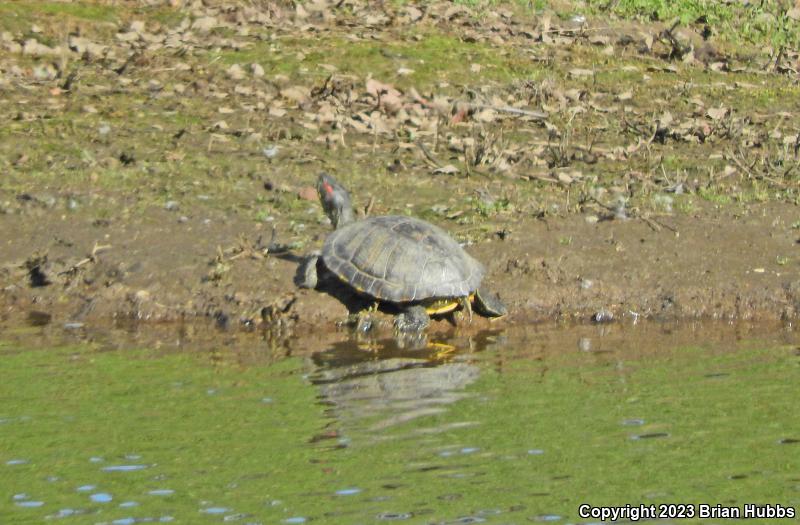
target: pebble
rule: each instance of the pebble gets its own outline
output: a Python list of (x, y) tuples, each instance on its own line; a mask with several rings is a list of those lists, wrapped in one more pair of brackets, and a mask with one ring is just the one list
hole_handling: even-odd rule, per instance
[(613, 322), (614, 317), (613, 313), (605, 309), (601, 309), (601, 310), (597, 312), (592, 316), (591, 320), (596, 323), (604, 323)]

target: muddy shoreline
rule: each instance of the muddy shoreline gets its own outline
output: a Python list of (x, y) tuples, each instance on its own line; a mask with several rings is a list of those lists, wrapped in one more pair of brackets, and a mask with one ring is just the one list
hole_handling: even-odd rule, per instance
[[(763, 321), (794, 321), (800, 308), (800, 280), (795, 270), (779, 263), (781, 255), (796, 247), (792, 228), (777, 218), (797, 213), (793, 207), (773, 205), (750, 209), (745, 217), (722, 211), (690, 217), (663, 219), (668, 228), (655, 229), (645, 221), (612, 219), (591, 223), (581, 216), (503, 223), (504, 234), (466, 248), (488, 267), (486, 282), (505, 300), (511, 312), (507, 317), (492, 322), (476, 317), (468, 331), (545, 321), (569, 320), (602, 322), (639, 319), (674, 320), (709, 319)], [(88, 218), (2, 217), (5, 226), (19, 234), (6, 242), (2, 275), (0, 302), (5, 320), (41, 319), (58, 324), (102, 322), (114, 319), (156, 323), (203, 319), (225, 328), (267, 327), (301, 334), (309, 330), (333, 331), (348, 315), (347, 298), (295, 287), (294, 276), (302, 251), (271, 254), (262, 247), (272, 231), (225, 217), (180, 221), (167, 211), (154, 210), (147, 220), (91, 226)], [(453, 330), (452, 323), (446, 319), (433, 324), (432, 332)], [(318, 243), (326, 235), (327, 227), (319, 224)]]

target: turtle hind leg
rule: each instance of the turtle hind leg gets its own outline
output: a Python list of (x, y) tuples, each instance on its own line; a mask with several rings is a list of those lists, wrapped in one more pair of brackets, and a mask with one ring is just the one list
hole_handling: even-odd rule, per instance
[(296, 285), (301, 288), (315, 289), (318, 283), (318, 272), (317, 268), (320, 256), (320, 252), (316, 251), (309, 254), (300, 264), (297, 269), (294, 280)]
[(490, 317), (501, 317), (507, 315), (508, 311), (507, 307), (500, 299), (498, 295), (482, 287), (480, 287), (474, 294), (474, 306), (476, 311), (485, 316)]
[(427, 328), (430, 322), (430, 317), (424, 306), (420, 305), (415, 305), (406, 308), (400, 313), (397, 316), (394, 323), (397, 330), (404, 333), (416, 332), (420, 332)]
[(463, 297), (458, 300), (464, 311), (466, 311), (468, 316), (468, 320), (471, 324), (473, 316), (473, 311), (471, 302), (469, 297)]

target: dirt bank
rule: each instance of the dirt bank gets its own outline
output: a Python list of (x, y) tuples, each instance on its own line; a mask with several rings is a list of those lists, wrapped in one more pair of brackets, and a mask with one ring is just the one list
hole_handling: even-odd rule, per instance
[[(785, 221), (797, 211), (790, 205), (752, 207), (746, 216), (711, 210), (691, 217), (671, 217), (658, 232), (644, 221), (611, 219), (589, 224), (584, 217), (512, 220), (502, 225), (502, 234), (467, 248), (488, 266), (488, 283), (508, 304), (511, 314), (493, 325), (553, 319), (694, 318), (741, 319), (794, 319), (800, 306), (800, 280), (796, 271), (781, 259), (796, 249), (796, 233)], [(32, 311), (50, 314), (56, 322), (77, 322), (113, 318), (162, 321), (208, 317), (223, 325), (282, 323), (304, 331), (303, 325), (331, 327), (349, 314), (343, 302), (327, 294), (295, 288), (293, 280), (301, 252), (264, 253), (272, 230), (222, 215), (179, 221), (169, 212), (154, 210), (145, 219), (107, 225), (93, 225), (89, 217), (45, 218), (40, 222), (21, 217), (3, 217), (4, 225), (19, 234), (5, 242), (4, 256), (20, 262), (6, 265), (2, 278), (2, 301), (5, 315), (28, 315)], [(488, 327), (488, 321), (475, 319), (476, 327)], [(320, 239), (326, 234), (326, 226), (317, 227)]]

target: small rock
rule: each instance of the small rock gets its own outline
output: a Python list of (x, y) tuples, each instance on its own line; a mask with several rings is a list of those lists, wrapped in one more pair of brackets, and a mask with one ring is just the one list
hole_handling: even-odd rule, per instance
[(179, 208), (179, 203), (176, 201), (172, 200), (165, 202), (165, 209), (168, 211), (177, 211)]
[(612, 322), (614, 318), (613, 313), (605, 309), (601, 309), (601, 310), (595, 313), (591, 318), (593, 322), (598, 323), (607, 323)]
[(279, 151), (279, 147), (276, 145), (270, 145), (266, 147), (265, 146), (262, 151), (265, 157), (269, 159), (275, 158), (277, 155)]
[(304, 186), (298, 190), (297, 194), (299, 198), (305, 200), (314, 202), (318, 201), (319, 197), (315, 188), (311, 186)]
[(252, 74), (256, 77), (262, 77), (265, 75), (265, 71), (263, 67), (259, 64), (258, 63), (254, 63), (252, 64), (251, 65), (251, 70)]

